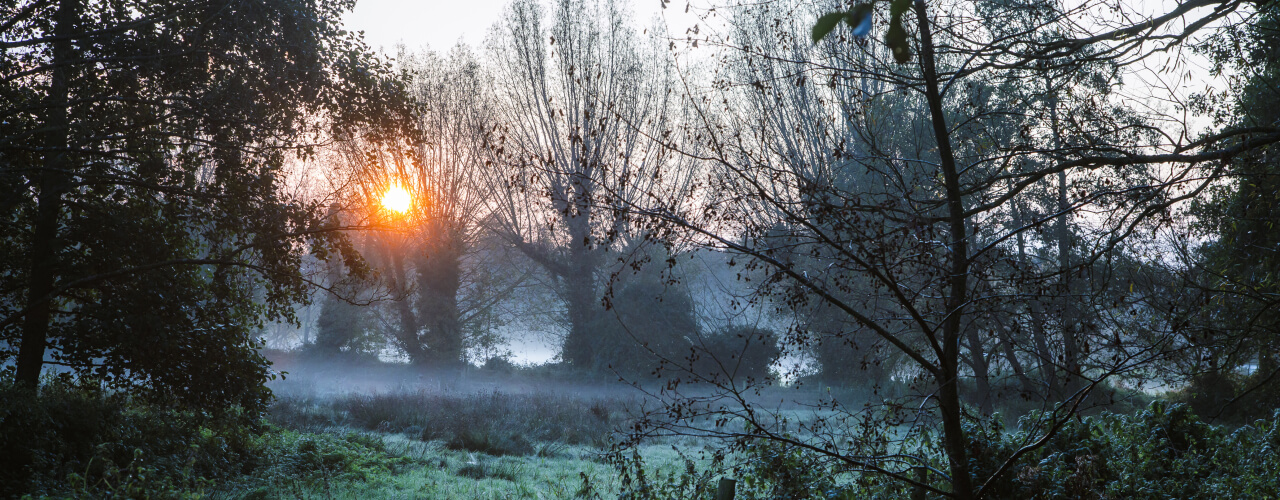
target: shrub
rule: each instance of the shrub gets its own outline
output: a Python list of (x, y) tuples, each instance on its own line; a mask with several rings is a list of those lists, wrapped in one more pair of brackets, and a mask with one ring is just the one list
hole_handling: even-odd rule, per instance
[[(1043, 446), (1023, 456), (992, 485), (984, 498), (1066, 500), (1071, 499), (1274, 498), (1280, 483), (1280, 410), (1270, 418), (1237, 428), (1201, 422), (1186, 405), (1154, 401), (1146, 408), (1129, 415), (1109, 413), (1069, 421)], [(646, 474), (638, 455), (616, 452), (627, 498), (666, 498), (671, 491), (684, 498), (710, 498), (709, 478), (722, 474), (738, 476), (738, 499), (775, 498), (845, 498), (874, 499), (909, 498), (912, 487), (877, 474), (863, 474), (802, 448), (767, 440), (739, 440), (734, 448), (740, 461), (731, 469), (722, 463), (724, 453), (700, 465), (688, 460), (684, 471), (670, 475)], [(967, 422), (967, 449), (975, 484), (983, 484), (1015, 450), (1031, 441), (1025, 431), (1008, 432), (997, 417)], [(929, 458), (930, 467), (946, 471), (941, 441), (934, 434), (905, 444), (911, 455)], [(1020, 420), (1020, 427), (1036, 428), (1040, 414), (1031, 414)], [(943, 491), (948, 486), (931, 474), (925, 480)], [(869, 454), (885, 454), (882, 449)]]
[(419, 463), (406, 457), (392, 457), (379, 437), (358, 433), (332, 434), (328, 433), (316, 434), (303, 433), (268, 426), (255, 442), (256, 459), (244, 475), (222, 486), (226, 490), (235, 491), (237, 496), (243, 495), (247, 498), (268, 498), (274, 495), (281, 498), (302, 498), (315, 487), (329, 488), (334, 482), (376, 483)]
[(652, 377), (662, 368), (664, 358), (669, 361), (683, 360), (692, 344), (690, 340), (698, 335), (697, 321), (692, 299), (684, 288), (669, 286), (651, 272), (646, 272), (621, 283), (610, 298), (611, 309), (597, 313), (589, 328), (594, 334), (592, 346), (596, 371), (616, 374), (631, 380)]
[(498, 373), (512, 373), (516, 368), (507, 357), (499, 356), (493, 356), (484, 361), (482, 368), (483, 370)]
[(1280, 399), (1280, 377), (1273, 377), (1274, 372), (1270, 370), (1260, 370), (1250, 375), (1209, 371), (1192, 378), (1187, 386), (1172, 395), (1173, 400), (1187, 404), (1199, 415), (1217, 418), (1230, 423), (1243, 424), (1262, 418), (1270, 417)]
[(351, 394), (324, 400), (300, 397), (282, 397), (270, 410), (268, 419), (280, 426), (306, 430), (316, 430), (334, 426), (347, 426), (360, 429), (404, 433), (416, 439), (444, 441), (450, 447), (494, 454), (529, 454), (536, 451), (529, 443), (536, 441), (547, 441), (602, 446), (608, 442), (614, 428), (622, 422), (625, 400), (617, 398), (586, 399), (562, 394), (526, 394), (486, 393), (461, 394), (416, 392), (384, 394)]
[(769, 378), (771, 365), (780, 357), (781, 351), (777, 343), (777, 336), (772, 330), (752, 326), (739, 325), (726, 328), (714, 334), (702, 336), (699, 348), (695, 348), (690, 358), (692, 369), (697, 375), (713, 380), (721, 380), (728, 379), (761, 382)]
[(215, 418), (202, 412), (154, 405), (121, 393), (109, 393), (95, 387), (76, 386), (64, 379), (50, 379), (37, 394), (10, 386), (9, 381), (0, 381), (0, 447), (0, 496), (41, 495), (178, 497), (206, 488), (211, 480), (236, 474), (250, 455), (255, 431), (250, 416), (232, 411)]
[(535, 448), (530, 440), (523, 435), (509, 430), (496, 428), (492, 426), (477, 426), (472, 428), (462, 429), (446, 441), (445, 446), (450, 449), (483, 453), (496, 456), (511, 455), (531, 455), (535, 453)]

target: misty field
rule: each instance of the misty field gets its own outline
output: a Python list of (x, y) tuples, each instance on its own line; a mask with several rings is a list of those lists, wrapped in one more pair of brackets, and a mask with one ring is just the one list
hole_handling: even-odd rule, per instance
[[(7, 0), (0, 13), (0, 498), (352, 498), (813, 499), (1010, 500), (1278, 498), (1280, 475), (1280, 0), (466, 0)], [(450, 46), (374, 46), (397, 36), (375, 21), (439, 35), (464, 25), (488, 27)], [(356, 13), (375, 2), (387, 7), (377, 20)]]

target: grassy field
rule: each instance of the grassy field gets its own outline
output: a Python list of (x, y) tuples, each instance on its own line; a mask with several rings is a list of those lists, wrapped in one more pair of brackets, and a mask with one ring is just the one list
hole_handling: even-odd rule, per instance
[[(481, 376), (447, 387), (435, 379), (388, 377), (387, 372), (325, 379), (298, 377), (275, 388), (278, 396), (267, 417), (271, 425), (262, 449), (269, 450), (252, 473), (208, 490), (210, 498), (529, 498), (533, 499), (617, 497), (620, 488), (617, 467), (607, 460), (616, 430), (628, 424), (638, 400), (615, 387), (593, 386), (569, 387), (558, 384), (502, 384)], [(647, 465), (659, 469), (680, 467), (683, 462), (669, 444), (655, 444), (640, 448)]]

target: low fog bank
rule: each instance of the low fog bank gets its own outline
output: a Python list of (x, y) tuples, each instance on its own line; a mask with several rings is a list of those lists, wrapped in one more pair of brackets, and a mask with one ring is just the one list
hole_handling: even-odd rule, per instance
[(579, 377), (555, 364), (535, 365), (523, 367), (485, 368), (467, 365), (458, 370), (439, 370), (425, 369), (408, 364), (370, 360), (318, 359), (296, 352), (270, 351), (265, 353), (281, 376), (267, 385), (280, 396), (331, 396), (355, 394), (380, 394), (413, 392), (467, 394), (482, 393), (537, 394), (554, 394), (589, 398), (642, 396), (641, 391), (621, 382)]

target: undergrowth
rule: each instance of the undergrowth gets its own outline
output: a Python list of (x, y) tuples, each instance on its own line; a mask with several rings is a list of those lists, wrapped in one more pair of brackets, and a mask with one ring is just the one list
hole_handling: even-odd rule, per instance
[[(1157, 401), (1132, 414), (1103, 413), (1068, 421), (1051, 439), (1013, 464), (997, 481), (992, 482), (985, 498), (1045, 500), (1211, 498), (1276, 499), (1280, 483), (1280, 414), (1239, 427), (1203, 423), (1186, 405)], [(746, 443), (737, 453), (706, 453), (700, 461), (681, 456), (685, 467), (676, 473), (656, 474), (640, 455), (616, 449), (612, 457), (622, 475), (623, 499), (681, 498), (714, 499), (717, 477), (737, 478), (737, 499), (862, 499), (941, 498), (880, 474), (861, 471), (840, 460), (783, 442), (760, 439)], [(1007, 431), (998, 416), (967, 424), (968, 451), (975, 484), (982, 484), (1017, 450), (1035, 439), (1025, 430)], [(927, 466), (937, 471), (947, 471), (941, 440), (935, 435), (910, 444), (910, 455), (927, 458)], [(933, 472), (925, 474), (924, 482), (943, 492), (950, 486)], [(1036, 427), (1038, 413), (1020, 419), (1021, 428)], [(902, 474), (917, 478), (915, 470), (902, 470)]]
[(343, 427), (399, 434), (425, 441), (442, 441), (448, 448), (497, 455), (524, 455), (547, 454), (551, 448), (537, 443), (557, 443), (601, 448), (607, 446), (614, 429), (625, 421), (627, 400), (616, 398), (585, 399), (569, 395), (485, 393), (464, 394), (452, 393), (405, 392), (382, 394), (354, 394), (325, 398), (309, 396), (289, 396), (280, 398), (269, 410), (268, 420), (283, 427), (306, 430), (321, 430), (333, 427)]

